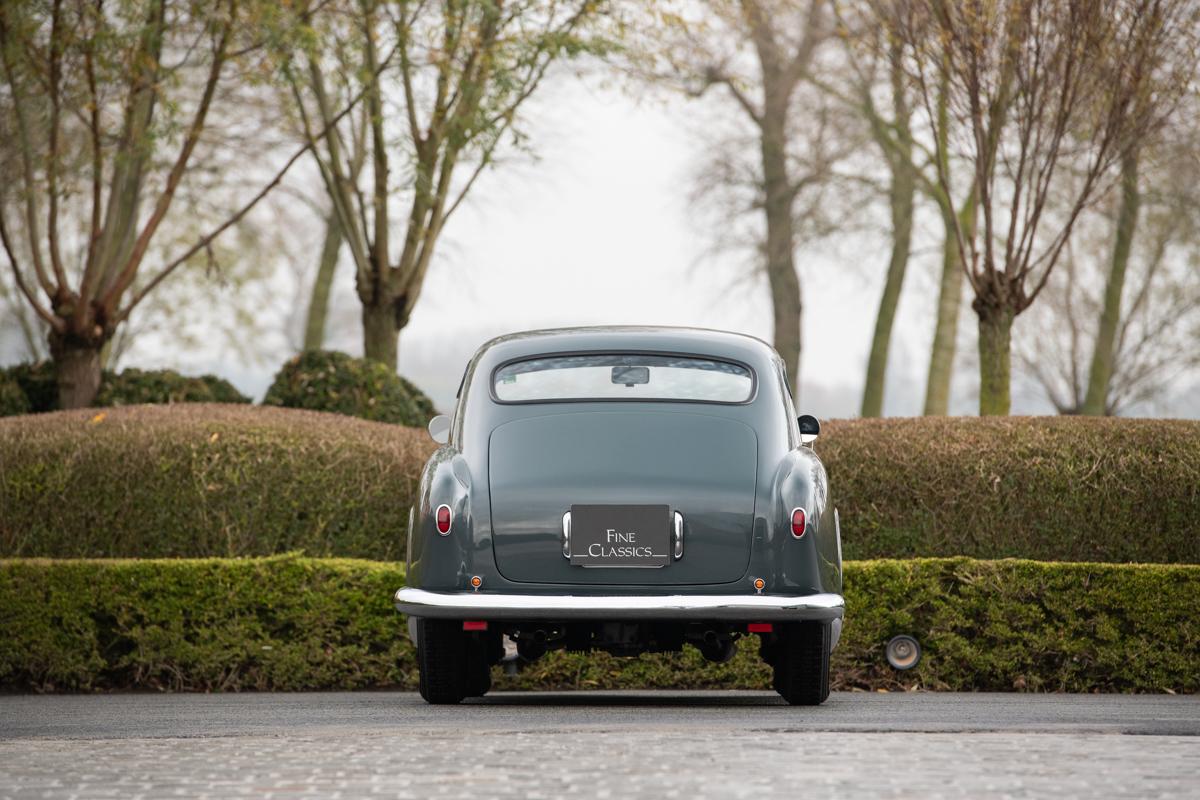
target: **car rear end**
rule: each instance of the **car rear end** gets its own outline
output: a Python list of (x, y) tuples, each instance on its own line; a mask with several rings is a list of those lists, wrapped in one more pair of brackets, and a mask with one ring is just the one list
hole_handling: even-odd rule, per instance
[[(425, 697), (450, 702), (487, 690), (490, 665), (505, 656), (504, 639), (515, 643), (517, 661), (529, 661), (552, 649), (602, 650), (619, 655), (674, 651), (689, 643), (714, 662), (731, 658), (740, 639), (759, 637), (763, 656), (777, 663), (799, 663), (795, 650), (824, 649), (824, 691), (784, 693), (801, 702), (821, 702), (827, 689), (827, 656), (841, 627), (840, 555), (835, 584), (813, 540), (798, 546), (808, 530), (781, 542), (793, 512), (779, 496), (782, 483), (802, 481), (800, 469), (780, 470), (794, 446), (779, 369), (769, 348), (749, 338), (718, 334), (717, 347), (696, 332), (652, 335), (641, 329), (583, 333), (485, 348), (468, 369), (451, 442), (434, 456), (423, 480), (421, 508), (411, 542), (410, 586), (397, 592), (397, 607), (413, 618), (418, 647), (452, 673), (439, 690), (428, 687), (439, 667), (422, 659)], [(442, 507), (452, 519), (443, 534), (436, 512)], [(792, 545), (790, 578), (782, 569), (789, 553), (782, 546)]]

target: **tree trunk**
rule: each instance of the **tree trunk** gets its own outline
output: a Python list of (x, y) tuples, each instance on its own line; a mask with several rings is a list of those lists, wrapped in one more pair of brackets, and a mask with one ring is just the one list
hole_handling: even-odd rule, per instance
[(86, 408), (93, 405), (99, 390), (101, 378), (101, 346), (66, 340), (54, 336), (51, 342), (51, 351), (57, 379), (59, 408), (64, 409)]
[(766, 268), (772, 303), (774, 322), (773, 343), (790, 375), (794, 397), (799, 398), (800, 374), (802, 307), (801, 288), (794, 261), (793, 191), (787, 167), (786, 134), (787, 98), (783, 91), (767, 86), (762, 123), (761, 150), (764, 182), (766, 230)]
[[(957, 244), (953, 208), (947, 203), (940, 203), (944, 227), (943, 260), (935, 329), (930, 359), (923, 415), (948, 415), (951, 383), (957, 338), (957, 328), (961, 305), (963, 277), (961, 258)], [(959, 225), (966, 239), (974, 238), (976, 208), (973, 191), (958, 214)]]
[(389, 302), (382, 305), (362, 303), (362, 320), (364, 340), (364, 358), (384, 364), (390, 370), (395, 371), (397, 366), (398, 344), (399, 329), (398, 329), (394, 304)]
[(913, 221), (915, 178), (910, 162), (901, 158), (894, 167), (890, 200), (893, 244), (884, 288), (878, 311), (867, 369), (861, 412), (862, 417), (881, 417), (885, 388), (887, 363), (893, 326), (910, 252)]
[(980, 415), (1007, 415), (1010, 410), (1010, 375), (1011, 328), (1015, 314), (1011, 308), (1002, 303), (986, 303), (977, 298), (972, 305), (978, 316), (978, 345), (980, 365)]
[[(791, 235), (790, 207), (786, 223), (776, 218), (772, 223), (773, 215), (768, 211), (768, 272), (774, 321), (773, 342), (785, 365), (791, 379), (793, 396), (798, 400), (800, 393), (800, 362), (802, 350), (801, 326), (802, 322), (802, 310), (801, 289), (790, 247)], [(778, 239), (784, 239), (789, 243), (785, 254)]]
[(311, 294), (306, 323), (303, 347), (306, 350), (322, 349), (324, 342), (325, 329), (331, 288), (343, 239), (340, 225), (335, 214), (331, 213), (326, 220), (325, 234), (318, 267)]
[(1139, 211), (1140, 197), (1138, 186), (1138, 161), (1136, 152), (1131, 152), (1121, 162), (1121, 197), (1115, 241), (1089, 376), (1088, 386), (1081, 413), (1089, 415), (1103, 415), (1107, 413), (1107, 402), (1116, 354), (1114, 348), (1121, 315), (1121, 302), (1128, 263)]

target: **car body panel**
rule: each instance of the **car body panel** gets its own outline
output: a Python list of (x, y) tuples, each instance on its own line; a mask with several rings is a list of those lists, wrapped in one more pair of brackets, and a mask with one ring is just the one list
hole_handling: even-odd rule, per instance
[[(524, 418), (502, 424), (493, 431), (489, 445), (489, 475), (493, 545), (499, 572), (511, 581), (595, 585), (721, 583), (735, 582), (745, 574), (751, 548), (757, 468), (757, 439), (753, 429), (740, 421), (681, 410), (623, 411), (608, 405), (604, 411), (591, 410)], [(638, 568), (578, 568), (563, 556), (561, 517), (575, 504), (666, 505), (683, 516), (685, 556), (651, 572)]]

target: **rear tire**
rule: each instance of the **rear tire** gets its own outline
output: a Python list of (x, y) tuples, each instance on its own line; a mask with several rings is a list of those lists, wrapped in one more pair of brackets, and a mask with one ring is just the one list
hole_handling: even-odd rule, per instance
[(461, 621), (420, 618), (417, 622), (417, 654), (419, 670), (419, 693), (429, 704), (457, 704), (466, 696), (467, 638), (462, 629)]
[(466, 641), (465, 682), (464, 693), (466, 697), (479, 697), (484, 695), (491, 689), (491, 669), (488, 651), (488, 641), (483, 634), (472, 637), (468, 637)]
[(774, 688), (789, 704), (815, 706), (823, 702), (829, 695), (829, 664), (831, 632), (829, 623), (804, 622), (780, 625), (779, 638), (773, 649)]

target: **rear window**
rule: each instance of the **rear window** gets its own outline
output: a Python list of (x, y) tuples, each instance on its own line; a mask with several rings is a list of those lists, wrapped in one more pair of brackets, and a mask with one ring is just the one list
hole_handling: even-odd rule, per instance
[(494, 396), (501, 402), (527, 402), (583, 400), (661, 400), (730, 403), (741, 403), (751, 399), (754, 389), (754, 378), (750, 368), (736, 363), (690, 356), (616, 353), (543, 356), (506, 364), (498, 368), (493, 375)]

